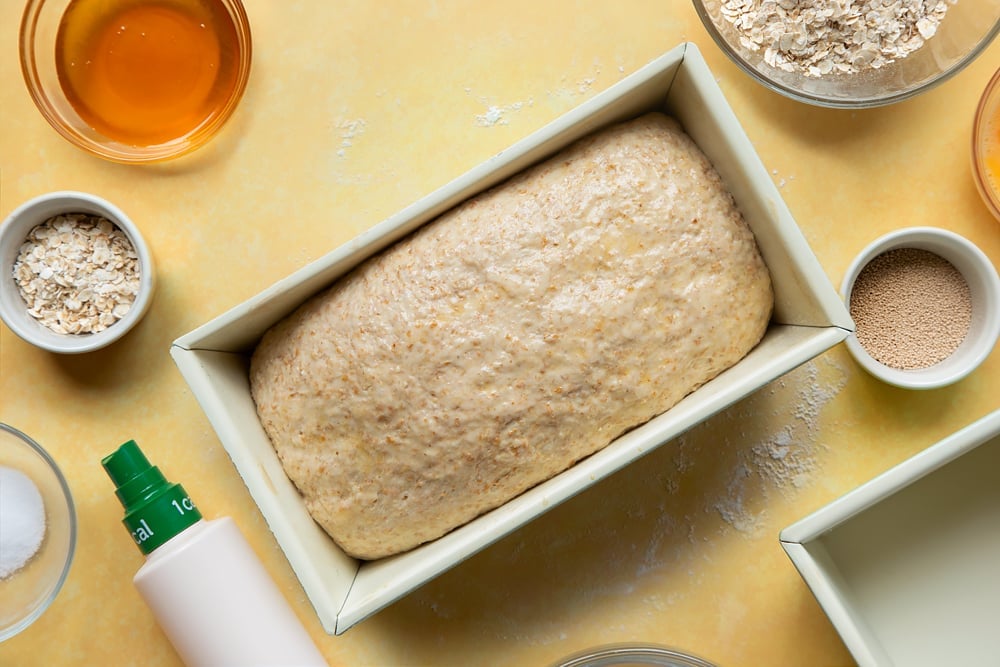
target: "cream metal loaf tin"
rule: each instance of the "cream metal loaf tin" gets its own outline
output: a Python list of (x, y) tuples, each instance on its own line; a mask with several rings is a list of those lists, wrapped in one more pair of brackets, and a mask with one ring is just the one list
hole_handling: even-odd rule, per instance
[(861, 667), (937, 667), (941, 665), (992, 667), (1000, 663), (1000, 451), (1000, 411), (996, 411), (932, 446), (782, 531), (781, 544)]
[[(677, 47), (499, 154), (257, 295), (175, 341), (170, 352), (246, 484), (328, 632), (338, 634), (558, 504), (843, 340), (854, 327), (845, 307), (816, 260), (695, 45), (688, 43)], [(346, 556), (311, 518), (293, 484), (288, 480), (257, 418), (247, 376), (247, 356), (264, 331), (304, 301), (368, 258), (458, 203), (502, 181), (600, 127), (660, 109), (675, 117), (713, 162), (753, 230), (772, 276), (776, 306), (765, 339), (743, 360), (681, 401), (678, 405), (571, 468), (445, 536), (400, 555), (364, 563)]]

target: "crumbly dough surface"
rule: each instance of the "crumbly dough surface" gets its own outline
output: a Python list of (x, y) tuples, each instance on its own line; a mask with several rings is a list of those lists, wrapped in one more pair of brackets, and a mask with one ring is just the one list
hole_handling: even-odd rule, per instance
[(360, 559), (374, 559), (405, 551), (442, 535), (558, 473), (665, 410), (740, 359), (763, 337), (773, 304), (770, 279), (751, 232), (709, 162), (674, 120), (655, 112), (584, 138), (554, 157), (465, 202), (358, 268), (306, 303), (266, 334), (251, 357), (250, 382), (262, 424), (312, 516), (345, 552)]

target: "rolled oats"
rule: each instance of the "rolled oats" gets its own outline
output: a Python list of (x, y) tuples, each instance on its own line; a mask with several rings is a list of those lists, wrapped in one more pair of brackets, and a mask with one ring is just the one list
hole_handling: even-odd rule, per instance
[(816, 77), (839, 73), (853, 74), (868, 69), (877, 69), (906, 56), (920, 48), (935, 34), (950, 5), (958, 0), (722, 0), (721, 15), (737, 29), (741, 45), (752, 52), (761, 53), (765, 62), (776, 69)]
[(64, 334), (85, 334), (99, 332), (114, 324), (128, 312), (138, 293), (140, 282), (140, 270), (137, 252), (124, 232), (106, 218), (80, 213), (57, 215), (32, 229), (21, 247), (13, 268), (14, 278), (30, 315), (52, 331)]

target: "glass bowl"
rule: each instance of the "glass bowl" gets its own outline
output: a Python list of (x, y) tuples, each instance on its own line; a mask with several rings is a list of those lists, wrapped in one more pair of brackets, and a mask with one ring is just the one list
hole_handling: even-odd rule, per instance
[(977, 188), (987, 207), (996, 218), (1000, 221), (1000, 68), (994, 74), (984, 90), (976, 111), (973, 128), (972, 149), (973, 171)]
[[(198, 148), (214, 137), (234, 112), (246, 88), (253, 54), (249, 21), (240, 0), (125, 0), (98, 2), (87, 0), (27, 0), (20, 27), (19, 48), (21, 69), (27, 88), (37, 108), (56, 131), (71, 143), (96, 156), (121, 163), (147, 163), (178, 157)], [(156, 74), (170, 71), (170, 77)]]
[[(76, 544), (77, 523), (72, 496), (66, 481), (53, 459), (41, 446), (26, 435), (13, 427), (0, 423), (0, 467), (9, 485), (5, 495), (5, 501), (11, 502), (12, 487), (31, 488), (27, 481), (33, 482), (39, 493), (44, 506), (45, 530), (40, 547), (22, 566), (17, 567), (20, 561), (6, 563), (7, 576), (0, 578), (0, 643), (30, 626), (48, 608), (59, 592), (69, 572)], [(16, 539), (8, 533), (6, 539)]]
[[(723, 12), (727, 3), (723, 0), (694, 0), (694, 6), (706, 29), (721, 50), (738, 66), (765, 87), (798, 101), (818, 106), (840, 108), (861, 108), (881, 106), (908, 99), (941, 83), (961, 70), (985, 49), (1000, 31), (1000, 0), (961, 0), (956, 3), (946, 2), (947, 12), (936, 28), (936, 33), (908, 55), (876, 68), (861, 66), (853, 67), (854, 72), (832, 72), (818, 75), (805, 73), (799, 68), (789, 72), (765, 61), (765, 48), (750, 49), (749, 44), (767, 42), (743, 37), (746, 30), (738, 30)], [(789, 46), (778, 43), (777, 52)], [(788, 35), (797, 27), (792, 25)]]
[(700, 658), (663, 646), (652, 644), (610, 644), (574, 654), (556, 663), (553, 667), (636, 667), (645, 665), (656, 667), (714, 667), (714, 665)]
[(847, 348), (858, 364), (871, 375), (889, 384), (902, 388), (920, 390), (940, 388), (957, 382), (971, 373), (988, 357), (1000, 336), (1000, 278), (990, 259), (974, 244), (960, 235), (947, 230), (931, 227), (910, 227), (891, 232), (873, 241), (857, 255), (845, 274), (841, 288), (842, 297), (849, 307), (858, 277), (864, 268), (876, 258), (892, 250), (907, 248), (928, 251), (946, 260), (960, 272), (968, 285), (971, 302), (971, 319), (968, 332), (955, 350), (941, 361), (925, 367), (905, 370), (880, 363), (860, 342), (855, 332), (846, 339)]
[[(155, 289), (155, 272), (152, 255), (139, 229), (121, 209), (104, 199), (88, 193), (69, 191), (60, 191), (41, 195), (26, 202), (14, 210), (0, 225), (0, 319), (20, 338), (44, 350), (65, 354), (81, 354), (104, 348), (120, 339), (139, 323), (150, 307)], [(106, 218), (125, 234), (135, 251), (138, 259), (139, 277), (138, 291), (128, 311), (119, 319), (105, 329), (91, 333), (59, 333), (47, 327), (29, 313), (28, 305), (22, 297), (14, 276), (13, 267), (26, 237), (33, 228), (54, 216), (65, 213), (85, 213)]]

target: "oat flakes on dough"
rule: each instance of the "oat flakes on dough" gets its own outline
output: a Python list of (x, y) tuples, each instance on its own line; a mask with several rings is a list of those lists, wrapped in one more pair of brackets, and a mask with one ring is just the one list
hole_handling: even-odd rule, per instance
[(458, 206), (387, 251), (361, 265), (267, 333), (251, 358), (251, 386), (262, 424), (312, 516), (348, 554), (365, 560), (391, 555), (439, 537), (601, 449), (621, 433), (652, 418), (744, 356), (762, 337), (773, 305), (770, 280), (751, 233), (709, 162), (672, 120), (661, 114), (650, 114), (582, 140), (555, 157)]

